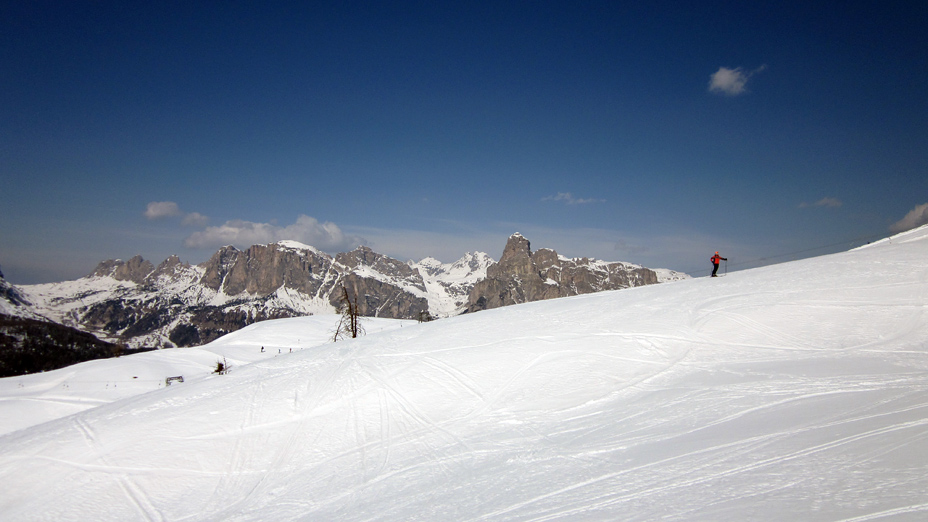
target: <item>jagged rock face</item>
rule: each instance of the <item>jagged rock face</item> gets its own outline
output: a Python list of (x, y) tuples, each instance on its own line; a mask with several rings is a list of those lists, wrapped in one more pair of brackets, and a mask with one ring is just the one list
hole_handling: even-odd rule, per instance
[(206, 263), (206, 272), (201, 282), (208, 287), (217, 290), (222, 290), (226, 295), (235, 296), (244, 292), (251, 295), (266, 296), (284, 287), (296, 290), (308, 295), (313, 295), (319, 291), (324, 274), (332, 267), (332, 257), (309, 250), (299, 250), (283, 247), (277, 244), (255, 245), (242, 252), (227, 246)]
[[(418, 297), (396, 286), (387, 284), (376, 279), (362, 277), (355, 274), (348, 274), (340, 282), (348, 291), (350, 296), (357, 299), (358, 313), (362, 316), (375, 317), (410, 318), (418, 317), (419, 312), (428, 311), (428, 300), (424, 297)], [(341, 308), (343, 296), (334, 291), (330, 298), (331, 304), (337, 308)]]
[[(546, 280), (533, 258), (529, 240), (517, 233), (510, 237), (498, 263), (487, 268), (487, 278), (476, 284), (469, 296), (468, 307), (469, 312), (515, 304), (559, 297), (559, 288), (546, 284)], [(548, 260), (544, 254), (538, 259), (542, 261)]]
[(491, 265), (487, 270), (487, 279), (494, 279), (499, 277), (510, 276), (528, 277), (533, 278), (538, 276), (532, 260), (530, 241), (517, 233), (510, 237), (499, 261), (496, 265)]
[(470, 293), (467, 311), (471, 312), (527, 302), (658, 283), (657, 273), (649, 269), (624, 263), (607, 263), (586, 258), (568, 259), (559, 256), (553, 249), (542, 249), (532, 254), (529, 240), (519, 234), (515, 234), (509, 238), (499, 263), (487, 267), (487, 278), (477, 283)]
[(226, 276), (241, 254), (239, 250), (232, 246), (226, 246), (217, 251), (207, 262), (202, 265), (205, 271), (200, 281), (201, 284), (210, 289), (218, 291), (222, 286)]

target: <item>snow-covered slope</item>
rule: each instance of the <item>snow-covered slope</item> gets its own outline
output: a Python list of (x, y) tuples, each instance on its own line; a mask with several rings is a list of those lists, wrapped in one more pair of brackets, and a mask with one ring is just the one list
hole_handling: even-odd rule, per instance
[[(169, 377), (183, 377), (186, 385), (210, 377), (220, 362), (236, 371), (244, 365), (298, 352), (331, 342), (340, 317), (332, 314), (306, 317), (262, 321), (226, 335), (202, 347), (158, 350), (116, 358), (94, 360), (47, 372), (0, 379), (0, 428), (1, 435), (116, 401), (168, 387)], [(371, 334), (411, 325), (415, 321), (363, 318), (361, 322), (365, 331)]]
[[(923, 520), (928, 514), (928, 230), (924, 228), (855, 251), (731, 274), (507, 307), (374, 333), (354, 341), (311, 346), (233, 367), (231, 374), (207, 376), (109, 403), (0, 437), (0, 520), (494, 520)], [(261, 335), (284, 347), (305, 335), (307, 325), (282, 319)], [(215, 362), (213, 352), (199, 364)]]

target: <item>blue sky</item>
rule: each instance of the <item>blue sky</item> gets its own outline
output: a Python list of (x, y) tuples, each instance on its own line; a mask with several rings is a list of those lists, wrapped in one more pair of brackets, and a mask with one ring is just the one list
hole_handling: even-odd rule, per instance
[(928, 219), (928, 4), (919, 2), (779, 2), (774, 6), (740, 2), (34, 2), (4, 2), (0, 10), (0, 170), (0, 268), (10, 282), (25, 284), (73, 279), (88, 274), (100, 260), (141, 255), (156, 264), (173, 253), (190, 263), (204, 262), (218, 247), (295, 239), (333, 253), (364, 245), (403, 260), (433, 256), (448, 262), (477, 249), (498, 258), (509, 235), (517, 230), (531, 240), (533, 248), (552, 247), (562, 255), (639, 263), (705, 275), (710, 254), (719, 249), (733, 270), (846, 249)]

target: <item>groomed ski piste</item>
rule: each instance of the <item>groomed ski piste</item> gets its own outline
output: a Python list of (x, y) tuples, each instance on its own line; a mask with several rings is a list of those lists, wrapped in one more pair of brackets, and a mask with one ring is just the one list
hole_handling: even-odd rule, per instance
[[(609, 520), (733, 521), (756, 520), (849, 521), (928, 519), (928, 230), (924, 227), (848, 252), (704, 278), (513, 306), (426, 323), (371, 321), (366, 337), (329, 343), (334, 316), (262, 322), (201, 348), (162, 351), (88, 363), (48, 373), (0, 380), (0, 402), (5, 434), (0, 439), (0, 520), (332, 521), (484, 521)], [(233, 365), (228, 375), (210, 374), (219, 356)], [(186, 373), (185, 383), (164, 386), (160, 381), (172, 373)]]

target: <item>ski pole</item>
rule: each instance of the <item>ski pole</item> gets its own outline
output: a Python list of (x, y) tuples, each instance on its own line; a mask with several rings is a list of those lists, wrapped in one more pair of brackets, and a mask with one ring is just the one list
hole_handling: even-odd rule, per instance
[(725, 260), (724, 271), (724, 275), (727, 275), (727, 259)]

